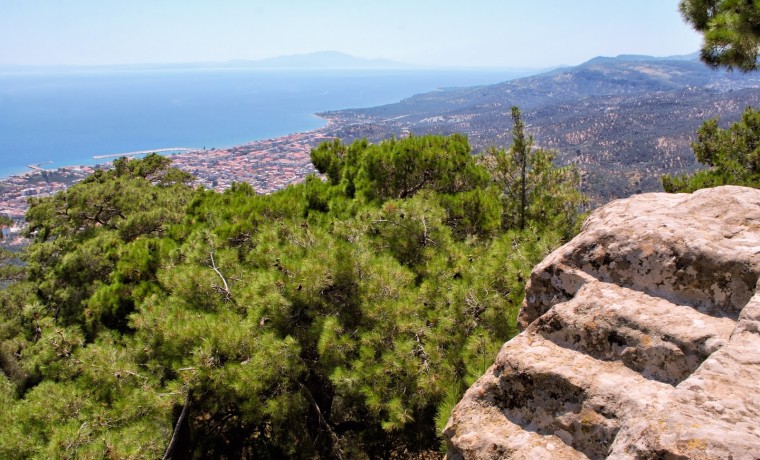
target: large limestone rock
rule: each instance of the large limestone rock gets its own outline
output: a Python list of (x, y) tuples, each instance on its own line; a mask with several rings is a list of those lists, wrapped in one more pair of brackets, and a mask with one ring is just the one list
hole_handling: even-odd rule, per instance
[(743, 459), (760, 457), (760, 190), (737, 187), (721, 187), (688, 194), (647, 194), (613, 202), (594, 212), (576, 238), (547, 257), (531, 274), (519, 320), (523, 332), (503, 346), (493, 366), (468, 391), (453, 413), (445, 432), (450, 445), (448, 457), (454, 459), (534, 458), (539, 459), (609, 458), (620, 459)]

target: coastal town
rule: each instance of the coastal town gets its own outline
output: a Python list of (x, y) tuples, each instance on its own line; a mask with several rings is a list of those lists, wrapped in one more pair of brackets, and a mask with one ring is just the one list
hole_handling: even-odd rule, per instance
[[(306, 175), (315, 171), (310, 160), (310, 151), (321, 142), (332, 138), (328, 133), (327, 127), (316, 130), (292, 134), (278, 138), (256, 141), (224, 149), (198, 150), (172, 155), (172, 165), (193, 175), (196, 179), (194, 185), (221, 192), (235, 182), (249, 183), (258, 193), (270, 193), (302, 180)], [(30, 165), (30, 171), (0, 179), (0, 216), (10, 217), (16, 223), (5, 231), (4, 245), (12, 246), (22, 244), (23, 240), (20, 233), (29, 199), (53, 195), (80, 181), (99, 168), (108, 168), (110, 162), (95, 166), (75, 166), (52, 169), (45, 169), (36, 165)]]
[(257, 141), (225, 149), (203, 150), (172, 156), (173, 166), (190, 173), (196, 177), (196, 185), (221, 192), (235, 182), (244, 182), (250, 184), (259, 193), (270, 193), (302, 179), (310, 173), (315, 172), (310, 159), (310, 151), (321, 142), (331, 138), (320, 131), (310, 131), (267, 140)]

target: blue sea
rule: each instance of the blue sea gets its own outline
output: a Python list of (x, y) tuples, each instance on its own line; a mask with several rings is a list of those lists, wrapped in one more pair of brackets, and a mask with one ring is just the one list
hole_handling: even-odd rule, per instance
[(341, 71), (233, 69), (188, 69), (182, 70), (111, 70), (46, 73), (0, 73), (0, 177), (27, 171), (26, 165), (44, 163), (45, 168), (100, 163), (92, 156), (174, 147), (203, 148), (221, 148), (318, 128), (326, 122), (313, 114), (322, 111), (373, 106), (396, 102), (412, 95), (445, 87), (468, 86), (495, 83), (522, 76), (508, 71)]

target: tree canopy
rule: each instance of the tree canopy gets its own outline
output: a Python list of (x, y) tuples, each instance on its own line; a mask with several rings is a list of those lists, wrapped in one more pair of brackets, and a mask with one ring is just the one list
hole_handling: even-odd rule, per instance
[(662, 181), (665, 190), (669, 192), (691, 192), (698, 189), (723, 185), (740, 185), (752, 187), (760, 187), (760, 111), (748, 107), (743, 114), (741, 120), (724, 129), (720, 127), (718, 118), (706, 121), (697, 132), (697, 140), (692, 144), (697, 160), (708, 167), (707, 169), (679, 176), (663, 176)]
[(749, 0), (681, 0), (680, 5), (680, 10), (684, 19), (698, 31), (702, 33), (704, 38), (701, 54), (701, 59), (710, 66), (732, 69), (737, 68), (743, 71), (752, 71), (757, 70), (758, 47), (760, 46), (760, 3)]
[[(549, 154), (533, 149), (525, 160), (525, 181), (514, 183), (514, 154), (496, 150), (492, 159), (474, 157), (464, 136), (395, 138), (379, 144), (328, 142), (312, 151), (313, 162), (326, 178), (315, 176), (271, 195), (257, 195), (248, 184), (236, 184), (223, 193), (190, 188), (187, 176), (174, 169), (161, 157), (118, 161), (113, 170), (99, 173), (55, 196), (32, 201), (27, 217), (30, 245), (24, 253), (25, 271), (0, 293), (0, 425), (0, 457), (61, 458), (195, 457), (258, 458), (400, 458), (438, 449), (440, 430), (465, 389), (487, 369), (500, 345), (516, 333), (516, 316), (531, 267), (570, 235), (577, 224), (577, 181), (571, 171), (554, 167)], [(516, 187), (526, 189), (524, 219), (517, 218), (511, 191)]]

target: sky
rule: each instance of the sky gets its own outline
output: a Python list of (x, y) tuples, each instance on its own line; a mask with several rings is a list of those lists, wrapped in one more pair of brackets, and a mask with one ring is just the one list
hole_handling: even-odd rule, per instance
[(643, 54), (658, 56), (688, 54), (698, 50), (701, 39), (679, 16), (677, 0), (286, 0), (0, 0), (0, 65), (97, 65), (159, 63), (220, 62), (239, 59), (250, 60), (328, 50), (338, 51), (365, 58), (382, 58), (423, 66), (539, 68), (557, 65), (574, 65), (600, 55)]

